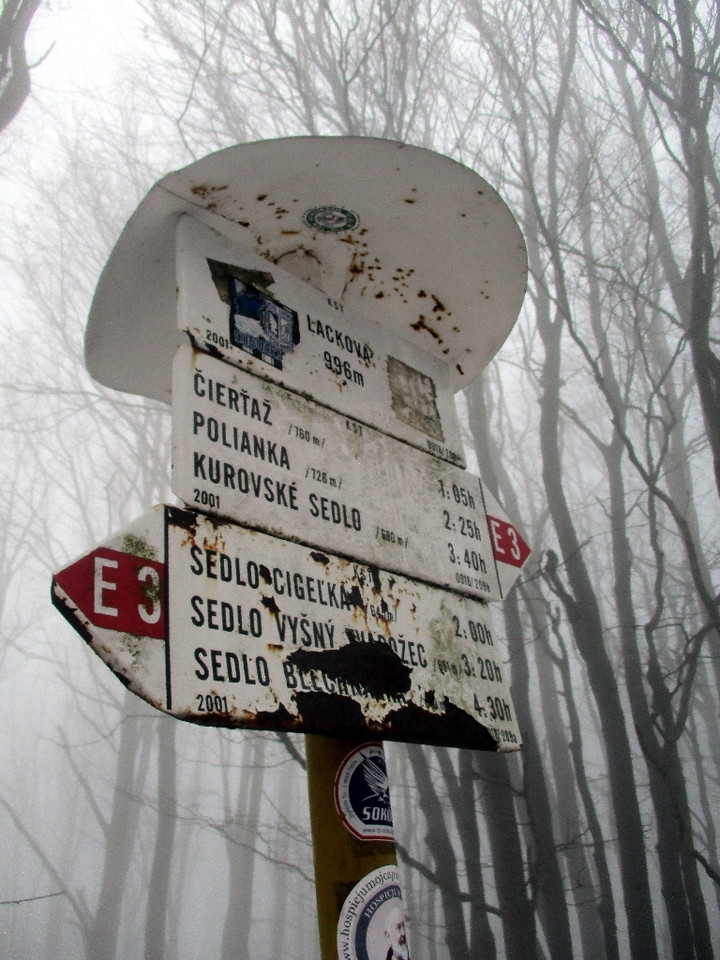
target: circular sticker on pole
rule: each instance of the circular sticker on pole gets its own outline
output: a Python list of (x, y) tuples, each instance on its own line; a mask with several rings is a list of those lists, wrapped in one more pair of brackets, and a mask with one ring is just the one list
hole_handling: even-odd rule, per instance
[(335, 780), (334, 791), (336, 807), (347, 829), (357, 838), (363, 840), (379, 840), (394, 841), (394, 834), (387, 772), (383, 745), (378, 742), (368, 742), (356, 748), (344, 758), (338, 769)]
[(364, 877), (351, 891), (344, 903), (338, 922), (337, 946), (339, 960), (409, 960), (404, 913), (397, 866), (387, 865), (376, 869)]

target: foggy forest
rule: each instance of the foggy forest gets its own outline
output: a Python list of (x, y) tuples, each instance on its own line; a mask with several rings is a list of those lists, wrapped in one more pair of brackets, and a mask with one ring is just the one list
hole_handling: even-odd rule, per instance
[(720, 386), (718, 257), (720, 253), (720, 6), (708, 0), (314, 0), (3, 0), (0, 15), (0, 254), (3, 346), (0, 434), (0, 957), (4, 960), (270, 960), (319, 956), (303, 736), (196, 726), (165, 716), (128, 692), (50, 605), (50, 575), (156, 504), (170, 501), (170, 408), (98, 385), (84, 370), (83, 337), (95, 285), (124, 224), (157, 179), (228, 145), (298, 135), (379, 137), (428, 148), (474, 169), (502, 195), (520, 225), (528, 250), (528, 286), (520, 318), (495, 359), (456, 399), (469, 461), (533, 548), (516, 586), (493, 614), (523, 741), (520, 752), (499, 753), (388, 743), (387, 758), (410, 952), (414, 960), (709, 960), (720, 955), (720, 556), (712, 531), (720, 520)]

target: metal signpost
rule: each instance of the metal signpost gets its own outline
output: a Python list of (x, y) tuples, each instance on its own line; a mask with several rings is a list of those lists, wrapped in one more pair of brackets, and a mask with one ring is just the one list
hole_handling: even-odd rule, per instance
[[(380, 320), (370, 321), (282, 269), (187, 216), (181, 216), (177, 228), (178, 324), (199, 348), (261, 377), (269, 379), (378, 430), (463, 467), (465, 463), (447, 363), (387, 329)], [(303, 259), (315, 263), (309, 254)]]
[[(243, 523), (485, 599), (501, 599), (530, 551), (479, 478), (351, 419), (186, 346), (178, 348), (173, 385), (173, 490), (184, 502)], [(508, 539), (507, 550), (497, 554), (509, 570), (498, 571), (490, 531)]]
[(500, 650), (485, 603), (193, 511), (160, 505), (53, 577), (53, 601), (101, 658), (141, 699), (178, 718), (202, 723), (359, 736), (494, 749), (520, 743)]
[(202, 724), (305, 732), (322, 960), (367, 960), (372, 955), (408, 955), (383, 739), (493, 750), (518, 749), (521, 743), (498, 642), (485, 601), (503, 599), (527, 559), (530, 549), (480, 478), (466, 471), (452, 394), (481, 371), (505, 339), (519, 312), (526, 281), (525, 248), (516, 224), (497, 193), (472, 171), (429, 151), (374, 139), (309, 137), (242, 145), (212, 155), (159, 181), (130, 219), (99, 281), (86, 336), (86, 361), (93, 376), (110, 386), (173, 403), (173, 490), (184, 506), (158, 506), (53, 577), (53, 603), (130, 690), (164, 713)]

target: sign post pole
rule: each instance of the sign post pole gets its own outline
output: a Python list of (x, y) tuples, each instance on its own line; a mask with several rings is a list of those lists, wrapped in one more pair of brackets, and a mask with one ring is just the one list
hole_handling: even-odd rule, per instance
[(392, 944), (406, 949), (404, 918), (397, 874), (397, 862), (382, 745), (358, 739), (339, 739), (309, 734), (305, 740), (319, 930), (322, 960), (341, 960), (369, 955), (370, 944), (382, 945), (384, 955)]
[(179, 719), (215, 726), (304, 731), (322, 960), (409, 960), (383, 744), (374, 738), (489, 750), (519, 749), (521, 737), (486, 601), (504, 599), (530, 550), (479, 477), (467, 472), (453, 395), (482, 371), (509, 334), (522, 304), (528, 271), (525, 245), (516, 222), (498, 194), (472, 170), (420, 147), (363, 137), (301, 137), (232, 146), (166, 176), (153, 188), (128, 222), (98, 282), (86, 335), (86, 366), (93, 377), (108, 386), (174, 404), (172, 488), (184, 506), (159, 506), (53, 577), (53, 602), (116, 675), (145, 701)]

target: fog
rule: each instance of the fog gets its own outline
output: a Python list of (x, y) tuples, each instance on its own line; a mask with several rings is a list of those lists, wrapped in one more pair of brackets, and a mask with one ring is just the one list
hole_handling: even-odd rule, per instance
[[(125, 689), (50, 604), (50, 576), (158, 503), (170, 502), (170, 408), (96, 384), (83, 367), (83, 335), (97, 280), (128, 217), (159, 178), (227, 145), (306, 134), (382, 137), (432, 149), (472, 168), (501, 193), (520, 225), (528, 249), (529, 286), (517, 325), (488, 369), (456, 399), (468, 458), (533, 549), (514, 589), (492, 612), (524, 747), (510, 754), (388, 743), (387, 758), (410, 953), (415, 960), (712, 958), (719, 942), (718, 548), (720, 449), (718, 326), (718, 9), (710, 4), (524, 0), (511, 4), (445, 0), (332, 0), (314, 7), (299, 0), (126, 0), (116, 3), (4, 0), (0, 22), (0, 250), (4, 346), (0, 395), (0, 688), (4, 734), (0, 741), (0, 957), (15, 960), (174, 958), (301, 958), (319, 955), (303, 736), (196, 726), (165, 716)], [(31, 86), (23, 99), (23, 36)]]

